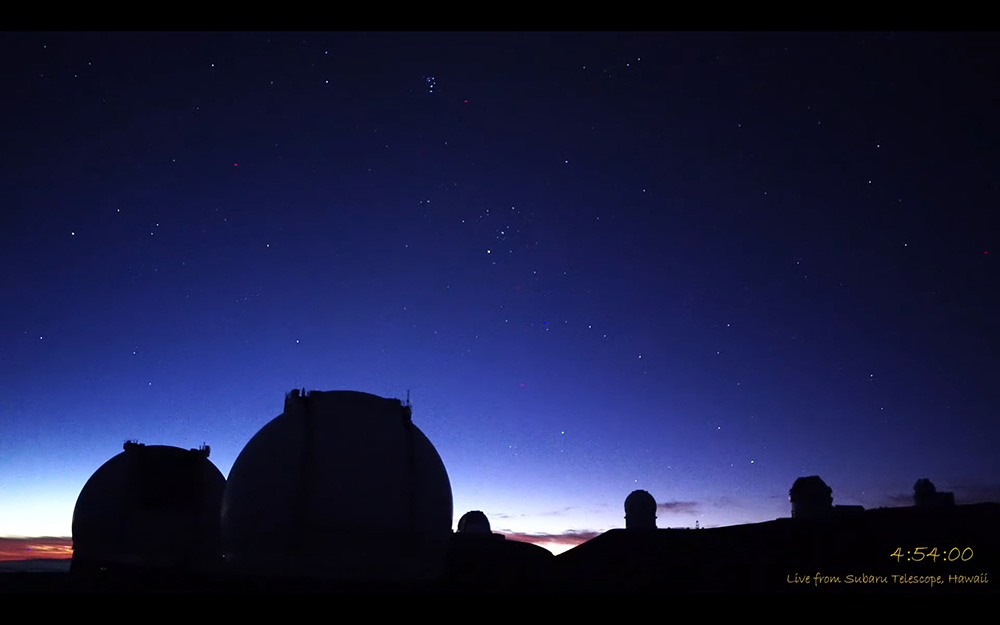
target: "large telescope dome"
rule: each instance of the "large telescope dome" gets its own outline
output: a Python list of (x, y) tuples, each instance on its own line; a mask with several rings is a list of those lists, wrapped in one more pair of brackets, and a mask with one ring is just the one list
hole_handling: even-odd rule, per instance
[(85, 484), (77, 500), (72, 519), (73, 553), (72, 569), (76, 572), (106, 570), (111, 572), (141, 569), (164, 569), (193, 570), (214, 564), (220, 556), (219, 516), (225, 483), (222, 473), (208, 458), (209, 447), (188, 450), (170, 446), (148, 446), (128, 440), (123, 451), (103, 464)]
[(284, 412), (264, 426), (247, 444), (232, 466), (222, 506), (223, 548), (227, 565), (244, 572), (269, 575), (313, 576), (350, 580), (435, 578), (441, 571), (452, 527), (452, 493), (446, 469), (433, 445), (411, 421), (410, 407), (400, 401), (354, 391), (309, 392), (294, 390), (286, 396)]

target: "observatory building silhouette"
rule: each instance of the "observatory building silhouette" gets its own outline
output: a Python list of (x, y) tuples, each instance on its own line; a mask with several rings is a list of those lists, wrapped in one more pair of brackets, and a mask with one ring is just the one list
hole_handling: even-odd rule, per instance
[(792, 507), (791, 514), (792, 518), (820, 518), (827, 515), (831, 512), (833, 503), (832, 490), (820, 477), (815, 475), (796, 479), (789, 492), (789, 499)]
[(495, 590), (522, 590), (549, 580), (554, 558), (553, 554), (545, 548), (531, 543), (509, 540), (502, 534), (492, 532), (488, 517), (480, 510), (466, 512), (458, 522), (457, 532), (452, 536), (446, 561), (444, 580), (461, 586), (477, 585)]
[(635, 490), (628, 496), (624, 502), (626, 529), (656, 529), (656, 513), (657, 505), (655, 500), (651, 494), (644, 490)]
[(487, 516), (480, 510), (466, 512), (459, 520), (457, 529), (458, 533), (466, 534), (487, 535), (492, 535), (491, 526)]
[(817, 475), (805, 477), (798, 477), (789, 491), (792, 518), (810, 520), (831, 518), (835, 516), (854, 515), (865, 512), (861, 505), (833, 505), (832, 489)]
[(921, 478), (914, 484), (914, 506), (921, 509), (954, 507), (955, 503), (953, 492), (938, 492), (933, 483), (928, 478)]
[[(791, 518), (695, 531), (657, 528), (657, 502), (647, 490), (633, 490), (624, 501), (625, 526), (601, 533), (557, 556), (543, 547), (495, 533), (484, 511), (468, 510), (452, 533), (453, 503), (448, 473), (434, 446), (412, 421), (411, 403), (355, 391), (294, 391), (286, 394), (283, 412), (264, 425), (245, 445), (226, 480), (209, 458), (210, 448), (188, 449), (127, 441), (122, 451), (98, 468), (81, 490), (73, 515), (73, 573), (71, 589), (161, 591), (219, 590), (224, 592), (319, 591), (488, 591), (653, 592), (788, 591), (813, 571), (858, 570), (882, 579), (903, 577), (902, 545), (948, 544), (949, 576), (985, 584), (987, 564), (1000, 561), (1000, 547), (995, 530), (1000, 519), (1000, 503), (955, 505), (953, 492), (938, 492), (928, 478), (915, 482), (913, 507), (866, 510), (860, 505), (833, 505), (833, 490), (817, 475), (797, 478), (789, 491)], [(922, 578), (925, 568), (908, 569), (909, 577)]]
[(355, 391), (306, 392), (296, 389), (286, 395), (283, 413), (269, 422), (249, 441), (233, 464), (223, 499), (221, 519), (224, 558), (230, 570), (259, 575), (327, 578), (333, 580), (403, 581), (435, 578), (441, 574), (451, 534), (452, 518), (452, 492), (445, 466), (430, 440), (412, 423), (410, 403)]
[(106, 462), (88, 479), (78, 498), (72, 519), (73, 553), (71, 568), (74, 572), (152, 570), (194, 571), (210, 565), (218, 559), (220, 552), (220, 531), (219, 514), (225, 483), (222, 473), (208, 458), (210, 450), (207, 446), (189, 450), (171, 446), (147, 445), (127, 440), (122, 452)]

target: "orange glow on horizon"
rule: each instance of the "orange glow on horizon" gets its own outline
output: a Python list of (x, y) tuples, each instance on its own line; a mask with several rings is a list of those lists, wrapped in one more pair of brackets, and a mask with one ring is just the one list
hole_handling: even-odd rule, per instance
[(511, 532), (502, 532), (508, 540), (513, 540), (531, 543), (546, 549), (554, 555), (558, 555), (597, 536), (601, 533), (594, 531), (570, 532), (555, 535), (547, 534), (531, 534)]
[(72, 538), (66, 537), (0, 537), (0, 561), (14, 561), (34, 559), (69, 559), (73, 556)]

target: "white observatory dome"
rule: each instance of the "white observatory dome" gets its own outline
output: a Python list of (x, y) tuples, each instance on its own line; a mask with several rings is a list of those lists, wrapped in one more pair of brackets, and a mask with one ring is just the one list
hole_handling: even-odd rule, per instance
[(266, 424), (247, 444), (233, 464), (222, 503), (223, 548), (228, 567), (259, 574), (306, 576), (359, 580), (428, 578), (440, 575), (452, 525), (452, 493), (446, 470), (433, 445), (411, 421), (410, 407), (397, 400), (354, 391), (306, 392), (295, 390), (286, 396), (284, 413)]
[(73, 513), (72, 528), (74, 548), (72, 569), (77, 572), (102, 570), (117, 571), (141, 569), (177, 569), (192, 570), (215, 563), (220, 554), (219, 514), (225, 482), (222, 472), (208, 459), (209, 448), (187, 450), (173, 446), (145, 445), (130, 441), (124, 444), (124, 451), (104, 463), (87, 481), (80, 493)]

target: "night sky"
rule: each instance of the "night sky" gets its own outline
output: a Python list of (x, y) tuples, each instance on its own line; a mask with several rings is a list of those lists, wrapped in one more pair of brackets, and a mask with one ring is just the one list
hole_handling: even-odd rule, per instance
[(914, 481), (925, 476), (962, 503), (1000, 499), (1000, 359), (1000, 244), (1000, 37), (994, 34), (897, 33), (283, 33), (8, 33), (0, 36), (0, 167), (0, 536), (70, 536), (74, 503), (87, 478), (129, 440), (186, 447), (210, 444), (212, 460), (226, 476), (245, 442), (280, 411), (289, 389), (356, 390), (413, 401), (414, 421), (436, 446), (450, 474), (457, 520), (466, 510), (484, 510), (495, 531), (538, 539), (624, 527), (622, 502), (633, 489), (646, 489), (660, 502), (659, 527), (709, 527), (789, 517), (788, 490), (797, 477), (818, 474), (832, 487), (835, 504), (909, 505)]

